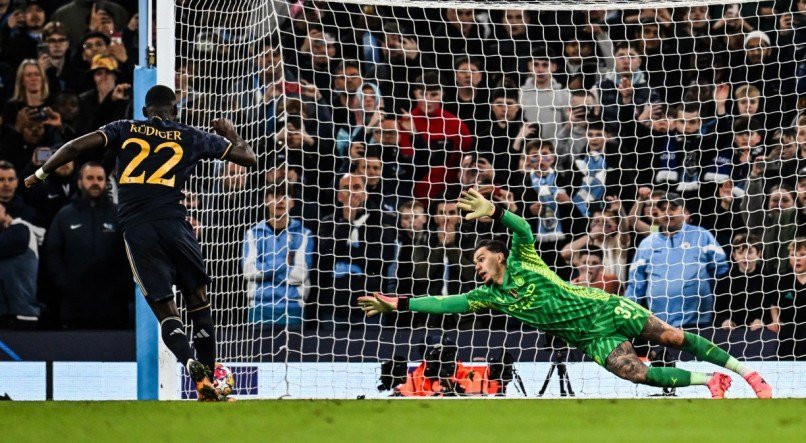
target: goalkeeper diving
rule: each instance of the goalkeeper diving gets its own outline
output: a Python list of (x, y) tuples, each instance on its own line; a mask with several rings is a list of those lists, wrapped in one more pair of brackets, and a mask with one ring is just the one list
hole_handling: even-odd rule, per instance
[(358, 298), (359, 307), (370, 316), (393, 311), (413, 311), (427, 313), (467, 313), (489, 308), (505, 313), (544, 332), (549, 333), (578, 348), (604, 368), (619, 377), (637, 383), (666, 388), (707, 385), (712, 398), (724, 398), (732, 380), (727, 374), (692, 372), (674, 367), (648, 367), (638, 357), (631, 343), (632, 339), (640, 337), (654, 344), (684, 350), (705, 361), (721, 366), (742, 376), (749, 384), (759, 398), (772, 398), (772, 390), (759, 373), (747, 367), (711, 341), (697, 335), (669, 325), (635, 302), (594, 288), (576, 286), (561, 279), (540, 258), (534, 246), (534, 236), (527, 221), (512, 213), (495, 206), (472, 188), (460, 197), (457, 207), (466, 212), (466, 220), (488, 217), (501, 221), (513, 234), (511, 252), (502, 241), (484, 240), (477, 245), (473, 258), (476, 270), (484, 285), (460, 295), (411, 298), (378, 294)]

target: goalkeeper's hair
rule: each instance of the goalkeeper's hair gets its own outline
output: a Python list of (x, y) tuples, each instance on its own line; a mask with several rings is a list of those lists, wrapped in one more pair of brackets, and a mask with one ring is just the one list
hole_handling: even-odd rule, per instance
[(478, 242), (476, 246), (475, 250), (482, 248), (487, 248), (490, 252), (495, 253), (503, 253), (505, 260), (509, 254), (509, 250), (505, 242), (499, 240), (491, 239), (485, 239)]

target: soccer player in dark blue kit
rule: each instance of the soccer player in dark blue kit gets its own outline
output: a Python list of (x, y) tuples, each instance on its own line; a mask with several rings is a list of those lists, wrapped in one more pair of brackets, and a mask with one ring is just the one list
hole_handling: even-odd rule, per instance
[[(128, 257), (133, 273), (160, 325), (163, 340), (179, 361), (184, 364), (196, 385), (200, 400), (217, 400), (218, 396), (210, 381), (216, 358), (216, 341), (211, 306), (205, 289), (210, 280), (205, 270), (200, 247), (186, 218), (186, 209), (181, 203), (183, 186), (201, 159), (222, 159), (246, 166), (254, 166), (257, 158), (249, 145), (237, 134), (232, 123), (225, 118), (211, 122), (216, 135), (176, 122), (177, 110), (174, 91), (158, 84), (146, 93), (144, 112), (147, 120), (122, 120), (111, 123), (64, 145), (34, 174), (26, 178), (25, 185), (32, 188), (61, 166), (85, 151), (104, 148), (114, 151), (117, 160), (116, 175), (119, 186), (119, 213)], [(193, 337), (198, 359), (194, 355), (180, 319), (172, 289), (175, 284), (183, 294), (194, 329)]]

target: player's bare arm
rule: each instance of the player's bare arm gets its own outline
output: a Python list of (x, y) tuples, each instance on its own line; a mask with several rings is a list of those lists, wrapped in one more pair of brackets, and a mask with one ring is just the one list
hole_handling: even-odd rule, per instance
[(39, 170), (26, 178), (24, 182), (26, 187), (30, 188), (42, 182), (51, 173), (61, 166), (69, 162), (79, 156), (82, 152), (102, 148), (107, 143), (105, 138), (100, 132), (96, 131), (75, 139), (65, 144), (52, 155)]
[(227, 154), (225, 159), (246, 167), (251, 167), (257, 165), (257, 159), (255, 154), (250, 146), (236, 132), (233, 124), (229, 119), (221, 118), (213, 121), (212, 125), (215, 132), (228, 140), (233, 145)]

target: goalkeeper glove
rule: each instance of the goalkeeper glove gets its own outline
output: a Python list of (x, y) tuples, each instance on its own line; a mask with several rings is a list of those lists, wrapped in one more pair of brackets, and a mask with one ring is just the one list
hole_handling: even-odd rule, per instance
[(493, 204), (485, 198), (475, 189), (470, 189), (462, 194), (462, 195), (459, 199), (457, 206), (461, 209), (470, 213), (465, 216), (466, 220), (471, 220), (482, 217), (491, 216), (495, 213), (495, 208)]
[(398, 298), (387, 296), (377, 292), (370, 296), (363, 296), (358, 298), (358, 306), (370, 317), (382, 313), (386, 313), (394, 311), (398, 306)]

